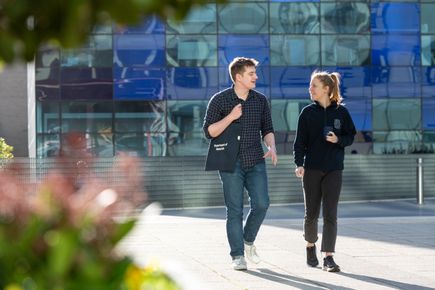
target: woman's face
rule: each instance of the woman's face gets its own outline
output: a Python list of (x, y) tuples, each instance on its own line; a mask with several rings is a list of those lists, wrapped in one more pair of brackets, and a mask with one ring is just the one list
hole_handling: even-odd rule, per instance
[(328, 87), (323, 85), (323, 83), (317, 78), (313, 78), (310, 83), (309, 91), (311, 99), (311, 100), (316, 101), (320, 101), (323, 99), (329, 99), (328, 94)]

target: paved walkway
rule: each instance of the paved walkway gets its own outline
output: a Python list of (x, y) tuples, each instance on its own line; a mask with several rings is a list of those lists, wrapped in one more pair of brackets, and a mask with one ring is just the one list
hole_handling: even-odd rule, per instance
[(221, 208), (209, 208), (185, 210), (164, 210), (160, 216), (146, 216), (123, 244), (124, 248), (140, 262), (153, 260), (158, 261), (162, 267), (175, 276), (186, 289), (219, 290), (247, 289), (251, 290), (300, 289), (435, 289), (435, 199), (427, 199), (424, 205), (417, 205), (415, 201), (384, 201), (357, 203), (341, 203), (339, 207), (339, 229), (335, 259), (342, 269), (341, 273), (330, 273), (323, 271), (320, 267), (310, 268), (305, 265), (305, 242), (302, 236), (303, 205), (299, 204), (280, 206), (271, 206), (255, 243), (263, 261), (259, 265), (248, 264), (248, 271), (235, 271), (230, 268), (229, 248), (227, 243), (225, 231), (225, 210)]

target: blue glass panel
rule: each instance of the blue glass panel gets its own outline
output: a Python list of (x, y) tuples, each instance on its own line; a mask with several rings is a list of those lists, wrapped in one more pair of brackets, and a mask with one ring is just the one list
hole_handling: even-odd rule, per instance
[(150, 68), (146, 69), (139, 67), (115, 67), (114, 70), (115, 74), (114, 85), (114, 99), (121, 99), (152, 100), (163, 99), (164, 92), (165, 70), (157, 68)]
[(60, 114), (60, 109), (59, 102), (55, 102), (51, 101), (47, 102), (42, 101), (36, 101), (36, 129), (37, 133), (49, 133), (51, 134), (60, 132), (60, 120), (59, 122)]
[(435, 130), (435, 98), (425, 98), (421, 101), (423, 102), (422, 107), (422, 111), (423, 117), (422, 115), (423, 123), (423, 129), (428, 130)]
[(185, 33), (200, 34), (209, 34), (216, 33), (216, 4), (208, 4), (201, 7), (196, 8), (192, 9), (186, 17), (180, 22), (172, 19), (168, 19), (167, 24), (167, 34), (181, 34)]
[(71, 132), (97, 132), (103, 134), (112, 134), (113, 118), (113, 101), (80, 101), (62, 102), (61, 107), (61, 127), (62, 133)]
[(169, 69), (167, 73), (167, 99), (194, 99), (199, 100), (204, 99), (208, 99), (218, 91), (218, 68), (192, 67), (179, 67)]
[(36, 157), (40, 158), (49, 157), (54, 157), (58, 156), (60, 150), (60, 146), (59, 135), (55, 134), (56, 135), (50, 134), (51, 135), (42, 134), (38, 134), (36, 140)]
[(165, 66), (165, 40), (164, 35), (114, 35), (114, 41), (113, 45), (114, 49), (113, 54), (114, 60), (114, 64), (120, 66)]
[(318, 19), (319, 9), (318, 4), (308, 3), (293, 3), (281, 1), (281, 3), (274, 3), (270, 4), (270, 15), (269, 17), (270, 25), (269, 29), (271, 33), (302, 34), (318, 33), (320, 24)]
[(242, 56), (254, 58), (259, 61), (260, 65), (269, 64), (269, 36), (263, 35), (219, 35), (219, 45), (218, 49), (219, 59), (219, 66), (223, 66), (225, 67), (236, 57)]
[(119, 155), (121, 153), (126, 154), (132, 156), (166, 156), (166, 141), (165, 134), (159, 133), (153, 133), (145, 132), (142, 133), (115, 134), (115, 155)]
[(315, 68), (305, 67), (271, 67), (271, 95), (272, 99), (309, 99), (310, 98), (308, 90), (310, 81), (311, 74)]
[(267, 3), (243, 3), (229, 3), (226, 5), (219, 6), (218, 16), (219, 20), (219, 32), (222, 33), (255, 33), (253, 34), (262, 33), (267, 33), (269, 26), (269, 15)]
[[(255, 90), (259, 91), (265, 95), (269, 98), (270, 94), (270, 67), (268, 66), (258, 66), (256, 70), (256, 72), (258, 77)], [(227, 88), (232, 85), (232, 81), (231, 80), (228, 72), (228, 68), (227, 67), (221, 68), (223, 67), (219, 68), (219, 84), (220, 90)]]
[(421, 36), (422, 56), (422, 65), (425, 66), (435, 65), (435, 35), (423, 35)]
[(270, 0), (270, 2), (320, 2), (320, 0)]
[(188, 35), (168, 35), (166, 39), (166, 51), (167, 63), (168, 65), (189, 67), (196, 66), (217, 66), (217, 35), (194, 35), (190, 34)]
[(420, 83), (421, 79), (421, 74), (420, 67), (373, 67), (373, 97), (379, 97), (384, 98), (388, 97), (393, 98), (404, 98), (421, 97), (421, 87)]
[(355, 125), (358, 131), (368, 131), (372, 130), (372, 102), (371, 98), (367, 97), (365, 98), (353, 98), (345, 99), (344, 102), (345, 106), (349, 111), (351, 115)]
[(374, 132), (374, 139), (373, 150), (375, 154), (408, 154), (421, 153), (422, 149), (422, 135), (420, 131), (414, 130), (416, 131), (398, 131), (378, 132)]
[(411, 66), (420, 65), (420, 38), (416, 35), (409, 36), (403, 35), (372, 35), (372, 64), (379, 66), (393, 66), (397, 65), (404, 66)]
[(368, 33), (370, 25), (370, 13), (368, 5), (365, 3), (358, 3), (351, 1), (346, 1), (338, 2), (332, 3), (321, 3), (321, 29), (322, 33), (352, 34)]
[(372, 99), (373, 113), (373, 129), (381, 131), (396, 130), (421, 130), (421, 104), (420, 99)]
[(60, 70), (58, 66), (56, 66), (49, 68), (51, 67), (37, 68), (35, 70), (35, 95), (36, 99), (40, 101), (51, 100), (56, 100), (60, 98)]
[(422, 79), (422, 96), (425, 97), (435, 97), (435, 67), (428, 67), (421, 70), (423, 70)]
[(336, 72), (340, 73), (341, 77), (341, 88), (340, 86), (342, 96), (346, 99), (346, 103), (348, 103), (347, 98), (359, 98), (363, 97), (367, 98), (371, 98), (371, 67), (323, 67), (324, 70), (331, 72)]
[(166, 114), (166, 101), (121, 101), (117, 102), (114, 102), (114, 109), (115, 113), (114, 120), (115, 131), (118, 133), (133, 132), (141, 132), (164, 133), (166, 130), (165, 118)]
[(60, 64), (60, 52), (59, 48), (52, 46), (46, 46), (39, 49), (35, 57), (35, 66), (36, 68), (47, 67), (58, 67)]
[(279, 100), (273, 99), (271, 102), (271, 110), (274, 130), (279, 131), (287, 131), (285, 132), (293, 131), (293, 132), (297, 130), (298, 118), (301, 111), (304, 107), (311, 103), (311, 101), (309, 98), (304, 100)]
[(143, 20), (137, 25), (131, 26), (125, 26), (119, 25), (115, 26), (114, 31), (115, 34), (163, 34), (165, 31), (165, 26), (163, 21), (161, 20), (156, 16), (150, 16)]
[(415, 3), (372, 3), (371, 8), (371, 28), (372, 32), (388, 33), (395, 32), (407, 32), (416, 33), (420, 31), (420, 13), (419, 4)]
[(84, 100), (93, 99), (112, 99), (113, 83), (112, 68), (81, 67), (61, 68), (61, 99), (80, 99)]

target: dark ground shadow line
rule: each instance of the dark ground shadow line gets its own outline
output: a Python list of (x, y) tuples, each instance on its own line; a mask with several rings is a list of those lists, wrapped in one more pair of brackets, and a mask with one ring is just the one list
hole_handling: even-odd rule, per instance
[(255, 276), (285, 285), (295, 287), (299, 289), (308, 290), (334, 289), (341, 290), (354, 290), (353, 288), (349, 288), (330, 284), (311, 280), (295, 276), (284, 274), (278, 273), (269, 269), (260, 268), (258, 271), (249, 270), (245, 273)]
[(384, 278), (374, 277), (363, 275), (354, 274), (352, 273), (341, 272), (336, 274), (339, 275), (366, 282), (368, 282), (382, 286), (393, 287), (394, 289), (413, 290), (434, 290), (435, 288), (431, 288), (429, 287), (412, 284), (386, 279)]

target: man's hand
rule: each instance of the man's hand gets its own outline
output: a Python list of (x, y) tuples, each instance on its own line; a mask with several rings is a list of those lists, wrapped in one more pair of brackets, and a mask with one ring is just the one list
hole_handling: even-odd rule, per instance
[(276, 150), (275, 148), (270, 147), (268, 148), (269, 150), (264, 154), (263, 158), (266, 158), (271, 157), (271, 160), (273, 165), (276, 166), (278, 160)]
[(237, 104), (239, 105), (234, 106), (232, 110), (229, 115), (229, 118), (233, 121), (239, 119), (242, 115), (242, 104)]

